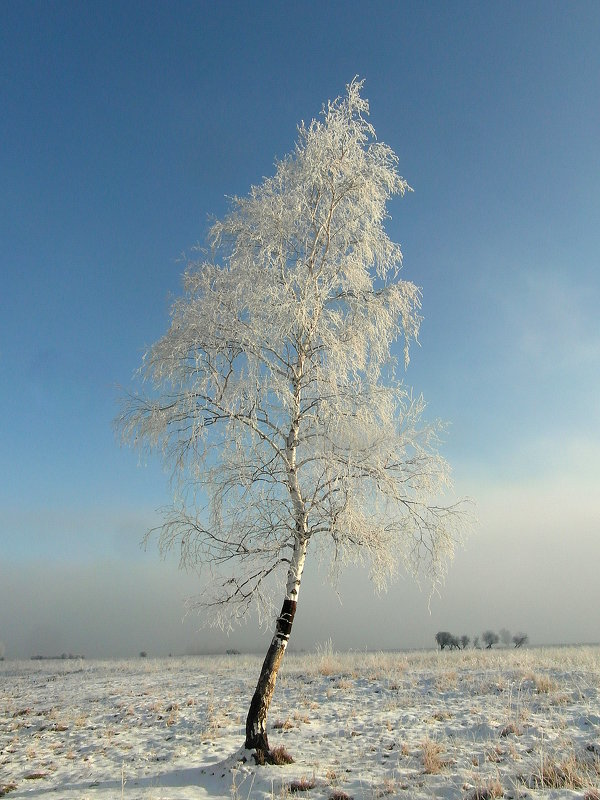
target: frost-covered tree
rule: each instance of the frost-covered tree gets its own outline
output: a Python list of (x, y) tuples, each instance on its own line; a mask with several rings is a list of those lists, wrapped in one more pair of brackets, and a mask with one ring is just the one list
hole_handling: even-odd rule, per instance
[(262, 614), (272, 612), (276, 594), (284, 599), (247, 717), (245, 745), (260, 762), (270, 758), (266, 721), (277, 673), (290, 637), (307, 552), (327, 558), (333, 570), (354, 561), (368, 565), (375, 585), (382, 588), (401, 566), (439, 582), (465, 523), (462, 506), (440, 504), (439, 497), (449, 484), (449, 467), (438, 451), (439, 424), (420, 421), (425, 404), (398, 380), (392, 346), (400, 341), (405, 366), (420, 325), (420, 289), (398, 277), (402, 250), (385, 234), (386, 202), (410, 188), (399, 174), (395, 152), (377, 140), (356, 78), (342, 97), (324, 107), (321, 118), (300, 126), (295, 150), (276, 165), (275, 174), (233, 202), (231, 212), (211, 227), (207, 260), (189, 264), (184, 276), (184, 295), (173, 304), (170, 330), (146, 353), (141, 370), (147, 389), (126, 398), (118, 424), (127, 443), (161, 450), (175, 477), (176, 497), (159, 532), (161, 550), (177, 549), (184, 567), (206, 567), (211, 579), (198, 602), (213, 612), (210, 619), (226, 626), (256, 605)]
[(486, 630), (482, 635), (483, 642), (485, 643), (487, 649), (492, 649), (493, 645), (499, 643), (499, 636), (494, 632), (490, 630)]
[(435, 639), (441, 650), (444, 650), (446, 647), (451, 650), (456, 649), (460, 649), (460, 642), (458, 638), (453, 635), (449, 632), (445, 631), (441, 631), (436, 634)]
[(512, 641), (514, 644), (515, 648), (519, 648), (528, 642), (528, 635), (521, 632), (519, 632), (512, 637)]

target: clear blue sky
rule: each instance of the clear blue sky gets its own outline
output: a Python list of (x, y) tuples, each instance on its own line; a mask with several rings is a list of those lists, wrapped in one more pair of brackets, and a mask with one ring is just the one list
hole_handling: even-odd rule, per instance
[[(178, 292), (183, 256), (204, 239), (210, 215), (222, 216), (229, 195), (247, 193), (294, 145), (297, 122), (313, 118), (357, 74), (363, 77), (377, 134), (399, 154), (401, 172), (416, 191), (392, 204), (388, 233), (404, 247), (404, 276), (424, 287), (422, 346), (414, 350), (406, 380), (428, 399), (430, 415), (451, 421), (445, 453), (454, 466), (457, 492), (477, 499), (480, 530), (455, 561), (441, 602), (416, 592), (408, 582), (375, 600), (363, 579), (318, 626), (311, 617), (321, 597), (317, 577), (309, 574), (298, 612), (298, 647), (332, 636), (335, 646), (387, 646), (384, 631), (347, 622), (374, 614), (395, 618), (390, 646), (431, 644), (440, 627), (472, 634), (486, 627), (524, 627), (536, 641), (598, 640), (600, 517), (597, 485), (600, 474), (600, 3), (228, 2), (8, 2), (0, 4), (0, 405), (0, 636), (10, 656), (56, 648), (92, 654), (184, 650), (191, 639), (221, 647), (189, 621), (181, 627), (181, 598), (194, 589), (194, 581), (137, 546), (145, 530), (159, 520), (155, 510), (169, 501), (168, 481), (157, 462), (140, 468), (136, 454), (118, 448), (111, 427), (119, 384), (128, 385), (143, 350), (167, 329), (169, 298)], [(252, 642), (250, 628), (239, 641)]]

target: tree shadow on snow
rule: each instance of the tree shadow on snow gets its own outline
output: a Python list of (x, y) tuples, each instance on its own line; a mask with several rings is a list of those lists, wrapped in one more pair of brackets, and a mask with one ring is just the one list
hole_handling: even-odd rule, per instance
[[(141, 789), (181, 788), (194, 787), (198, 792), (195, 796), (199, 798), (230, 798), (233, 781), (239, 784), (251, 770), (250, 764), (254, 764), (249, 753), (242, 748), (230, 757), (220, 761), (197, 767), (183, 768), (141, 777), (135, 777), (124, 772), (123, 779), (100, 781), (90, 780), (77, 783), (59, 785), (55, 783), (46, 786), (38, 783), (33, 792), (31, 782), (20, 783), (10, 796), (16, 800), (20, 797), (28, 797), (52, 794), (67, 798), (73, 793), (73, 797), (81, 797), (83, 793), (90, 793), (92, 797), (102, 797), (105, 791), (108, 798), (125, 797)], [(237, 771), (243, 774), (236, 780)]]

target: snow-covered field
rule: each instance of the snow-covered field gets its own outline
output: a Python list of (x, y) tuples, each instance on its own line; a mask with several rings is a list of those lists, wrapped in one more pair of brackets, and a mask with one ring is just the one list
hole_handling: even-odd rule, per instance
[(295, 759), (290, 765), (261, 767), (224, 761), (242, 745), (245, 715), (260, 667), (260, 658), (246, 656), (95, 661), (0, 662), (0, 796), (25, 797), (165, 799), (308, 797), (313, 799), (432, 798), (581, 798), (600, 800), (600, 648), (580, 648), (381, 654), (336, 654), (326, 648), (315, 654), (286, 655), (270, 713), (270, 745), (283, 745)]

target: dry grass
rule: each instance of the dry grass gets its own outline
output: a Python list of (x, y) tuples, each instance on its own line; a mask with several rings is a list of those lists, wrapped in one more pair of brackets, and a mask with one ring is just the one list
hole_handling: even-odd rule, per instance
[(512, 735), (519, 736), (523, 735), (523, 730), (515, 722), (511, 722), (502, 728), (501, 733), (500, 732), (501, 737), (506, 737), (512, 734)]
[(375, 796), (378, 798), (389, 796), (395, 794), (397, 789), (396, 781), (392, 778), (386, 778), (378, 788), (375, 792)]
[(294, 763), (294, 759), (284, 746), (277, 746), (271, 750), (269, 754), (270, 758), (270, 763), (280, 766), (289, 764)]
[(550, 676), (541, 674), (533, 675), (533, 682), (537, 693), (548, 694), (557, 690), (558, 686), (557, 684)]
[(325, 677), (329, 677), (339, 673), (339, 665), (332, 660), (323, 659), (323, 660), (318, 670), (319, 674)]
[(486, 752), (486, 760), (492, 763), (502, 763), (505, 759), (506, 751), (500, 746), (496, 745)]
[(310, 719), (308, 715), (297, 710), (293, 714), (293, 718), (295, 722), (300, 722), (306, 724), (310, 724)]
[(292, 781), (289, 785), (289, 792), (294, 793), (308, 791), (314, 788), (316, 784), (315, 776), (311, 777), (312, 778), (303, 777), (297, 780)]
[(421, 744), (424, 773), (429, 774), (439, 774), (447, 764), (440, 756), (444, 749), (440, 743), (427, 738)]
[(452, 718), (452, 714), (448, 712), (442, 711), (436, 711), (431, 718), (432, 721), (436, 721), (443, 722), (448, 720)]
[(317, 669), (318, 674), (327, 677), (341, 673), (341, 667), (340, 660), (333, 649), (332, 639), (328, 639), (323, 645), (318, 645), (316, 649)]
[(280, 730), (289, 730), (295, 728), (294, 724), (289, 717), (284, 720), (276, 720), (273, 724), (273, 729)]
[(458, 676), (456, 670), (445, 672), (438, 676), (436, 683), (436, 687), (439, 692), (445, 692), (457, 688)]
[(493, 800), (496, 798), (502, 797), (504, 794), (503, 788), (498, 779), (492, 779), (484, 786), (477, 787), (470, 792), (467, 796), (467, 800)]
[(331, 785), (335, 785), (339, 780), (339, 776), (335, 769), (331, 768), (328, 768), (325, 773), (325, 778)]
[(600, 761), (596, 760), (593, 764), (571, 754), (560, 760), (547, 756), (536, 771), (527, 778), (521, 776), (521, 780), (530, 788), (578, 789), (587, 788), (594, 789), (600, 777)]

